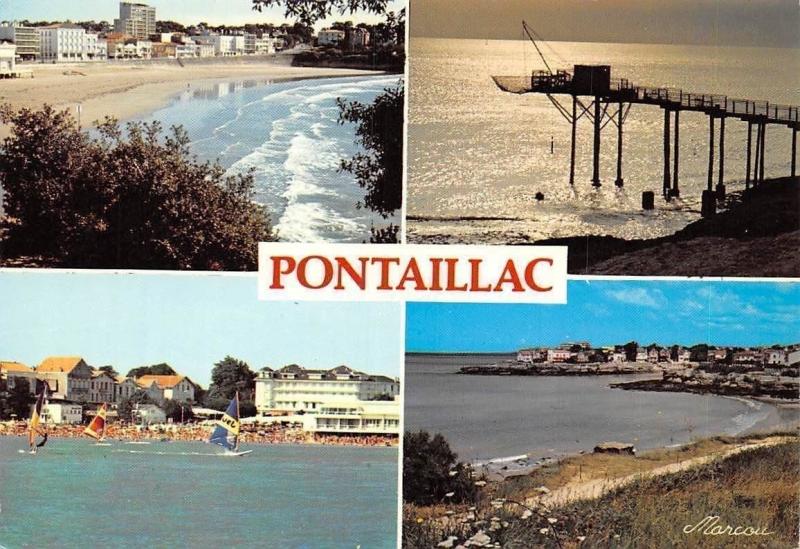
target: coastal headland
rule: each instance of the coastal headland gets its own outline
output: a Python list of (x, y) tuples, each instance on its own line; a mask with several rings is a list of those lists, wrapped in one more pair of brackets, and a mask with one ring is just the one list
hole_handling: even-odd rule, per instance
[[(295, 79), (356, 76), (381, 72), (356, 69), (290, 66), (290, 56), (276, 56), (244, 61), (233, 58), (215, 58), (211, 61), (202, 63), (174, 63), (158, 62), (118, 63), (40, 64), (32, 65), (33, 78), (6, 80), (0, 90), (0, 103), (8, 103), (14, 108), (39, 108), (46, 103), (60, 109), (68, 109), (77, 117), (77, 108), (80, 104), (82, 125), (87, 126), (108, 116), (122, 120), (145, 115), (167, 104), (174, 95), (195, 85), (242, 79), (272, 80), (277, 81)], [(0, 137), (7, 136), (8, 128), (0, 125)]]
[(505, 375), (528, 376), (585, 376), (604, 375), (637, 374), (659, 372), (659, 368), (648, 362), (634, 362), (602, 363), (598, 362), (581, 364), (565, 363), (524, 363), (513, 361), (505, 361), (492, 364), (476, 366), (464, 366), (457, 373), (471, 375)]
[(731, 194), (727, 198), (723, 210), (712, 217), (700, 219), (669, 236), (651, 239), (629, 240), (608, 236), (592, 235), (550, 239), (534, 243), (541, 245), (565, 245), (569, 246), (568, 271), (574, 274), (689, 276), (719, 276), (796, 277), (800, 272), (800, 219), (797, 214), (800, 209), (800, 178), (785, 177), (765, 181), (762, 185)]

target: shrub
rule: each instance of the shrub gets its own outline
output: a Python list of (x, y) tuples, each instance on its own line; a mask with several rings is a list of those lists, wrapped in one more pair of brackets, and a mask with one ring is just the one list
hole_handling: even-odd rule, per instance
[(444, 437), (440, 433), (432, 437), (425, 430), (414, 433), (406, 432), (404, 436), (403, 449), (403, 498), (405, 502), (420, 505), (429, 505), (441, 502), (461, 503), (475, 501), (478, 491), (471, 477), (471, 468), (457, 461), (457, 454), (452, 451)]
[(79, 129), (70, 115), (47, 106), (38, 111), (26, 109), (14, 111), (7, 105), (0, 108), (0, 122), (10, 126), (11, 133), (0, 146), (0, 183), (4, 191), (6, 241), (4, 257), (43, 256), (51, 263), (74, 267), (228, 270), (254, 270), (257, 263), (257, 242), (274, 239), (265, 207), (252, 203), (254, 181), (252, 175), (227, 176), (220, 164), (200, 163), (189, 154), (187, 133), (178, 126), (165, 133), (159, 123), (128, 123), (123, 130), (115, 119), (107, 118), (92, 135)]

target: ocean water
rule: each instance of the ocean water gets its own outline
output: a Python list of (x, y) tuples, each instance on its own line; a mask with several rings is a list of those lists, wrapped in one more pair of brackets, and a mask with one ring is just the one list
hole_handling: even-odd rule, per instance
[[(525, 75), (544, 66), (530, 42), (416, 38), (410, 48), (407, 205), (409, 241), (499, 243), (588, 234), (608, 234), (626, 238), (644, 238), (668, 235), (699, 218), (700, 196), (707, 183), (708, 147), (708, 118), (700, 113), (682, 112), (680, 118), (680, 200), (667, 204), (660, 196), (663, 173), (663, 112), (655, 106), (634, 105), (624, 125), (623, 191), (616, 190), (616, 127), (610, 123), (601, 134), (601, 190), (595, 191), (591, 185), (592, 155), (592, 124), (587, 117), (578, 122), (576, 181), (574, 191), (569, 185), (570, 125), (543, 94), (514, 95), (500, 91), (491, 80), (491, 75)], [(541, 45), (551, 66), (571, 70), (573, 64), (611, 64), (613, 78), (626, 78), (639, 85), (681, 88), (688, 92), (722, 94), (730, 97), (765, 100), (778, 104), (800, 105), (800, 50), (790, 49), (552, 42)], [(725, 180), (730, 192), (744, 187), (747, 123), (730, 119), (726, 123)], [(789, 176), (791, 130), (771, 125), (767, 131), (766, 176)], [(645, 213), (641, 211), (641, 191), (656, 191), (657, 210)], [(537, 191), (546, 195), (542, 203), (533, 199)]]
[(457, 375), (460, 366), (486, 364), (511, 356), (440, 356), (410, 355), (406, 358), (405, 430), (423, 429), (432, 433), (441, 432), (462, 460), (479, 461), (528, 454), (535, 458), (589, 451), (598, 443), (608, 441), (631, 442), (640, 450), (684, 443), (696, 438), (724, 434), (732, 435), (789, 424), (800, 420), (800, 411), (781, 409), (761, 402), (711, 395), (680, 393), (628, 391), (608, 388), (610, 383), (636, 379), (644, 376), (542, 377), (490, 376)]
[(398, 449), (392, 448), (370, 448), (303, 446), (252, 446), (253, 454), (238, 458), (211, 455), (211, 447), (201, 443), (155, 443), (148, 445), (128, 445), (116, 442), (110, 447), (93, 446), (89, 440), (53, 439), (35, 456), (17, 452), (27, 444), (23, 438), (0, 437), (0, 545), (10, 549), (26, 547), (166, 547), (385, 548), (396, 547)]
[(340, 160), (350, 158), (360, 149), (354, 144), (355, 124), (338, 124), (337, 98), (369, 103), (386, 88), (396, 86), (399, 77), (395, 75), (324, 79), (310, 79), (280, 82), (254, 80), (192, 85), (166, 106), (143, 120), (159, 120), (164, 126), (183, 125), (192, 140), (191, 150), (200, 160), (219, 161), (229, 174), (253, 172), (257, 189), (256, 200), (269, 208), (274, 226), (278, 229), (281, 240), (303, 242), (361, 242), (369, 239), (371, 226), (385, 226), (390, 222), (365, 209), (357, 209), (356, 204), (363, 200), (364, 192), (351, 173), (339, 172)]

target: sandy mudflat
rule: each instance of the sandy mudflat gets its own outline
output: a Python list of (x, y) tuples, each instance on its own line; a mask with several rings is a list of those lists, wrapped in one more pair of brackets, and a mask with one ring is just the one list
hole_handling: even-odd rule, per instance
[[(0, 103), (8, 103), (15, 107), (37, 108), (46, 103), (62, 108), (69, 108), (74, 116), (78, 104), (82, 105), (82, 122), (84, 126), (108, 116), (124, 119), (146, 114), (165, 105), (173, 95), (195, 83), (232, 80), (237, 78), (280, 79), (360, 75), (371, 73), (361, 70), (303, 67), (292, 67), (284, 63), (264, 61), (243, 63), (221, 62), (182, 66), (175, 64), (129, 65), (114, 63), (93, 63), (48, 65), (42, 64), (22, 65), (33, 70), (34, 78), (0, 81)], [(7, 135), (8, 129), (0, 126), (0, 137)]]

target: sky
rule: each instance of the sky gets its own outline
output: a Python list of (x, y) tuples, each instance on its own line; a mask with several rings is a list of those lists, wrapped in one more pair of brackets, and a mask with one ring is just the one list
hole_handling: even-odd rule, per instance
[(588, 341), (596, 346), (623, 344), (633, 340), (643, 345), (653, 343), (691, 345), (701, 343), (725, 346), (749, 346), (800, 343), (800, 283), (680, 281), (569, 281), (567, 305), (448, 304), (412, 303), (408, 305), (406, 323), (406, 349), (410, 352), (511, 352), (526, 347), (554, 345), (568, 341)]
[(259, 302), (256, 297), (257, 284), (255, 276), (149, 274), (145, 275), (95, 274), (70, 274), (37, 271), (18, 272), (0, 271), (0, 360), (18, 361), (33, 367), (50, 355), (82, 356), (93, 367), (110, 364), (123, 375), (134, 367), (165, 362), (207, 388), (213, 364), (229, 355), (247, 362), (252, 370), (296, 363), (309, 368), (330, 368), (343, 364), (368, 373), (399, 377), (402, 352), (402, 304), (390, 303), (325, 303)]
[(410, 12), (410, 31), (412, 36), (489, 39), (521, 39), (521, 20), (526, 20), (544, 40), (558, 41), (650, 43), (800, 47), (800, 3), (796, 0), (413, 0)]
[[(283, 8), (264, 9), (261, 13), (252, 10), (252, 2), (248, 0), (143, 0), (139, 2), (155, 7), (157, 20), (172, 20), (186, 25), (206, 22), (212, 25), (234, 25), (248, 22), (255, 23), (260, 22), (278, 24), (286, 22)], [(112, 22), (119, 15), (119, 0), (0, 0), (0, 20), (28, 19), (32, 21), (43, 20), (71, 20), (76, 21), (91, 20)], [(358, 22), (374, 23), (384, 19), (373, 14), (361, 13), (341, 15), (335, 13), (330, 22), (351, 20)], [(390, 0), (389, 11), (399, 12), (406, 4), (406, 0)]]

